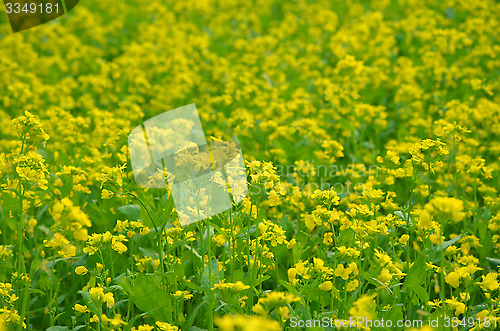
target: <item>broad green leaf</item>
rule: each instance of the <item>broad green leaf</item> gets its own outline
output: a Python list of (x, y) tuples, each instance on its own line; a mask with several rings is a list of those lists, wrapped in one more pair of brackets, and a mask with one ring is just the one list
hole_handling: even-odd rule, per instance
[(373, 277), (368, 273), (364, 270), (360, 268), (359, 270), (359, 274), (366, 280), (377, 288), (381, 286), (381, 284), (377, 281), (376, 281), (374, 277)]
[(425, 284), (426, 278), (426, 274), (425, 255), (421, 254), (414, 263), (410, 269), (405, 279), (404, 285), (409, 289), (414, 292), (417, 296), (423, 303), (427, 303), (429, 300), (429, 295), (425, 289), (420, 284)]
[(96, 305), (90, 297), (90, 293), (88, 292), (82, 291), (78, 291), (79, 294), (81, 294), (84, 301), (90, 311), (95, 314), (98, 314), (98, 309)]
[(69, 331), (70, 329), (66, 326), (54, 326), (47, 328), (46, 331)]
[[(211, 263), (212, 279), (212, 286), (219, 281), (220, 277), (219, 273), (218, 264), (216, 259), (212, 259)], [(209, 280), (209, 267), (207, 262), (207, 266), (206, 266), (202, 276), (201, 282), (201, 286), (204, 290), (208, 292), (210, 287)]]
[(498, 259), (486, 257), (486, 260), (492, 264), (493, 265), (497, 267), (500, 267), (500, 259)]
[(399, 305), (395, 305), (386, 313), (388, 314), (384, 314), (385, 319), (393, 321), (394, 326), (398, 320), (403, 320), (403, 313), (401, 308)]
[(254, 284), (255, 286), (265, 281), (271, 277), (269, 275), (265, 275), (255, 280), (255, 284)]
[(125, 215), (128, 220), (132, 221), (136, 221), (140, 219), (141, 219), (141, 207), (138, 205), (126, 205), (118, 208), (118, 212), (119, 211)]
[(184, 281), (184, 284), (188, 287), (194, 290), (196, 290), (200, 292), (203, 292), (203, 288), (200, 286), (192, 282), (188, 281)]
[(462, 233), (461, 235), (457, 236), (456, 237), (452, 239), (442, 243), (436, 247), (436, 252), (440, 252), (441, 250), (445, 250), (450, 246), (457, 242), (462, 237)]
[(141, 318), (147, 315), (149, 313), (143, 313), (141, 314), (140, 314), (131, 319), (126, 326), (125, 325), (124, 331), (129, 331), (133, 326), (135, 322), (136, 321)]
[(169, 294), (158, 286), (156, 276), (152, 275), (148, 275), (138, 274), (130, 294), (130, 298), (137, 307), (143, 311), (149, 314), (158, 321), (168, 322), (172, 322), (172, 305)]

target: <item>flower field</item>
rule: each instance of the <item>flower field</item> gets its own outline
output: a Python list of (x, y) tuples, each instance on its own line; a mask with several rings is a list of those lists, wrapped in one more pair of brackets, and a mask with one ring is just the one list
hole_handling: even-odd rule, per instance
[[(3, 3), (0, 7), (0, 318), (0, 330), (240, 331), (324, 330), (500, 330), (500, 80), (500, 5), (497, 1), (333, 0), (202, 0), (198, 1), (84, 0), (65, 16), (30, 30), (12, 34)], [(238, 142), (246, 163), (249, 194), (229, 210), (196, 223), (182, 227), (169, 189), (142, 189), (133, 178), (127, 138), (133, 128), (160, 113), (195, 102), (207, 139)], [(340, 327), (334, 321), (362, 321)]]

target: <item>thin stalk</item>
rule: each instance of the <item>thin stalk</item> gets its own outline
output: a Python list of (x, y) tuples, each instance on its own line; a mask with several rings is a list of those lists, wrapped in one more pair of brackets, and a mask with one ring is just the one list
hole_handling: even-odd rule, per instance
[(209, 301), (208, 318), (209, 320), (208, 331), (212, 331), (213, 329), (213, 311), (212, 306), (213, 302), (212, 293), (213, 280), (212, 273), (212, 262), (211, 264), (212, 258), (211, 246), (210, 229), (210, 218), (208, 218), (207, 221), (207, 243), (208, 255), (209, 287)]

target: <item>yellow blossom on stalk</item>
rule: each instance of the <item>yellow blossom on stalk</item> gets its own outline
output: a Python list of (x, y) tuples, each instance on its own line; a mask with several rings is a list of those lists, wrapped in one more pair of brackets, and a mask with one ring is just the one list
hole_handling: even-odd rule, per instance
[(300, 298), (290, 293), (273, 291), (268, 293), (267, 294), (265, 298), (260, 298), (257, 302), (266, 306), (266, 307), (270, 307), (281, 306), (286, 304), (290, 304), (294, 302), (300, 301)]
[(43, 190), (46, 190), (48, 182), (46, 178), (45, 178), (48, 173), (48, 170), (44, 160), (41, 155), (33, 151), (29, 151), (27, 154), (19, 156), (16, 160), (17, 165), (15, 169), (20, 178), (37, 186)]
[(292, 285), (296, 285), (298, 281), (299, 280), (295, 277), (298, 275), (298, 270), (295, 268), (289, 268), (287, 272), (289, 281)]
[(104, 289), (100, 287), (92, 287), (94, 288), (90, 288), (89, 292), (90, 294), (90, 298), (95, 302), (100, 302), (104, 301)]
[(101, 198), (102, 199), (110, 199), (114, 194), (114, 193), (108, 190), (104, 189), (102, 189)]
[(345, 268), (343, 264), (340, 264), (336, 267), (335, 272), (335, 276), (340, 277), (345, 280), (346, 280), (349, 278), (349, 274), (352, 272), (350, 268)]
[(137, 327), (134, 327), (130, 330), (133, 331), (152, 331), (154, 328), (154, 326), (152, 326), (145, 324), (147, 325), (141, 325), (136, 328)]
[(13, 246), (1, 245), (0, 246), (0, 259), (8, 257), (8, 256), (12, 255), (12, 250), (10, 248)]
[(181, 291), (179, 290), (174, 293), (175, 298), (176, 297), (182, 297), (183, 300), (188, 300), (194, 297), (193, 296), (193, 295), (188, 292), (190, 291)]
[(124, 253), (128, 249), (126, 245), (125, 245), (119, 240), (124, 240), (124, 238), (114, 236), (112, 242), (112, 249), (116, 251), (120, 254)]
[(282, 319), (282, 321), (285, 321), (289, 319), (290, 317), (290, 309), (286, 306), (282, 307), (280, 307), (279, 306), (278, 311)]
[(496, 273), (491, 272), (486, 275), (487, 276), (482, 275), (482, 281), (478, 283), (484, 291), (493, 291), (498, 289), (500, 285), (497, 279), (498, 274)]
[(234, 316), (228, 315), (223, 316), (215, 319), (215, 324), (219, 327), (220, 331), (234, 331), (238, 330), (245, 331), (253, 331), (257, 330), (264, 331), (281, 331), (282, 329), (278, 321), (273, 320), (263, 316), (252, 316), (238, 315)]
[(379, 275), (378, 279), (382, 282), (387, 284), (391, 281), (392, 277), (392, 275), (390, 271), (386, 268), (383, 268), (380, 274)]
[(457, 272), (453, 271), (446, 275), (445, 278), (446, 283), (447, 283), (455, 288), (456, 288), (459, 286), (460, 282), (459, 283), (460, 278), (459, 274)]
[(328, 291), (332, 290), (333, 286), (332, 282), (330, 281), (327, 281), (323, 282), (323, 283), (319, 285), (319, 289), (323, 291)]
[(89, 311), (90, 310), (88, 310), (86, 305), (75, 304), (74, 308), (73, 309), (77, 312), (83, 314)]
[(118, 326), (124, 325), (128, 324), (126, 322), (122, 320), (121, 315), (122, 314), (116, 314), (113, 318), (109, 318), (104, 314), (102, 314), (100, 319), (103, 324), (106, 325), (115, 327)]
[(235, 282), (237, 283), (223, 283), (215, 284), (214, 287), (215, 288), (223, 290), (229, 289), (227, 290), (233, 290), (238, 292), (250, 288), (250, 286), (246, 285), (240, 281)]
[(12, 122), (14, 129), (23, 134), (26, 139), (36, 140), (38, 139), (40, 143), (40, 141), (45, 140), (45, 141), (50, 139), (50, 136), (46, 133), (41, 124), (40, 119), (29, 111), (25, 110), (23, 115), (21, 115), (16, 118), (12, 120)]
[(357, 276), (359, 274), (359, 270), (357, 265), (356, 262), (350, 262), (348, 266), (349, 268), (352, 272), (354, 276)]
[(79, 266), (75, 268), (75, 273), (79, 275), (85, 275), (88, 271), (86, 267), (84, 266)]
[(222, 247), (226, 241), (226, 237), (222, 234), (219, 234), (212, 237), (212, 241), (214, 241), (217, 245), (218, 247)]
[(356, 279), (353, 280), (347, 283), (346, 288), (346, 290), (350, 292), (355, 290), (359, 285), (359, 281)]
[(464, 303), (460, 302), (454, 297), (451, 299), (447, 299), (446, 298), (445, 303), (453, 309), (454, 309), (454, 312), (455, 316), (459, 316), (460, 314), (464, 314), (466, 310), (466, 306)]
[(162, 331), (177, 331), (179, 330), (178, 327), (172, 325), (168, 323), (164, 322), (157, 321), (156, 323), (155, 323), (158, 328)]
[(375, 303), (374, 299), (377, 294), (369, 295), (365, 294), (355, 301), (352, 307), (349, 311), (351, 316), (356, 318), (361, 317), (367, 320), (373, 320), (375, 316)]
[(252, 307), (252, 311), (256, 314), (265, 315), (267, 315), (268, 312), (267, 311), (263, 305), (259, 303), (257, 303)]
[(108, 308), (112, 308), (113, 307), (115, 302), (114, 300), (113, 293), (109, 292), (104, 295), (104, 300), (106, 303)]
[(60, 233), (55, 233), (50, 240), (45, 243), (45, 246), (54, 249), (65, 246), (69, 244), (69, 241)]
[(333, 234), (332, 232), (328, 232), (323, 235), (323, 243), (326, 245), (332, 245), (334, 242), (333, 238)]
[(434, 215), (435, 217), (448, 218), (457, 223), (461, 221), (466, 215), (464, 211), (464, 206), (463, 201), (455, 198), (443, 197), (435, 197), (425, 206), (425, 210), (431, 215)]

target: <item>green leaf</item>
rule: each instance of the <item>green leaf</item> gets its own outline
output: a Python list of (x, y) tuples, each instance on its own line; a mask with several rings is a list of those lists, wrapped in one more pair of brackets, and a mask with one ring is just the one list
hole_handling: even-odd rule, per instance
[(47, 328), (46, 331), (69, 331), (70, 329), (66, 326), (54, 326)]
[(462, 237), (462, 233), (461, 235), (457, 236), (454, 238), (445, 242), (444, 242), (436, 247), (436, 252), (440, 252), (441, 250), (445, 250), (450, 246), (457, 242)]
[(497, 267), (500, 267), (500, 259), (498, 259), (486, 257), (486, 260), (492, 264), (493, 265)]
[(84, 301), (90, 311), (95, 314), (98, 314), (98, 309), (96, 305), (90, 297), (90, 293), (88, 292), (82, 291), (78, 291), (79, 294), (81, 294)]
[(173, 311), (171, 300), (169, 294), (158, 286), (158, 282), (156, 276), (152, 275), (148, 275), (138, 274), (130, 294), (130, 298), (135, 305), (141, 310), (149, 314), (158, 321), (168, 322), (172, 322), (172, 309)]
[(135, 322), (136, 321), (141, 318), (147, 315), (149, 313), (143, 313), (136, 316), (129, 321), (128, 320), (128, 324), (125, 326), (124, 331), (130, 331), (130, 330), (133, 326)]
[(377, 281), (368, 273), (362, 269), (360, 267), (359, 272), (359, 274), (366, 280), (377, 288), (381, 286), (381, 284)]
[[(220, 277), (217, 260), (214, 257), (211, 262), (211, 268), (213, 276), (212, 277), (212, 286), (219, 281)], [(201, 283), (201, 287), (207, 292), (208, 292), (210, 287), (209, 280), (209, 266), (207, 262), (207, 266), (206, 266), (202, 276)]]
[(393, 323), (394, 326), (399, 320), (403, 320), (403, 313), (401, 307), (398, 305), (396, 305), (392, 307), (391, 308), (386, 314), (384, 314), (386, 320), (391, 320)]
[(279, 280), (279, 283), (287, 289), (288, 291), (296, 296), (300, 296), (300, 295), (296, 288), (291, 284), (285, 281), (281, 280)]
[(198, 292), (203, 292), (203, 288), (200, 286), (192, 282), (188, 281), (184, 281), (184, 283), (185, 285), (193, 290), (200, 291)]
[(191, 330), (193, 324), (201, 308), (207, 304), (203, 302), (197, 305), (197, 306), (190, 314), (186, 322), (185, 321), (185, 326), (181, 329)]
[(425, 284), (426, 274), (425, 255), (421, 254), (414, 263), (410, 269), (405, 279), (404, 285), (410, 290), (415, 293), (422, 302), (426, 304), (429, 300), (429, 295), (425, 289), (420, 284)]
[(269, 275), (265, 275), (255, 280), (255, 282), (254, 286), (255, 286), (269, 279), (270, 277)]
[(138, 205), (126, 205), (118, 208), (118, 212), (119, 211), (125, 215), (128, 220), (132, 221), (136, 221), (140, 219), (141, 219), (141, 207)]

